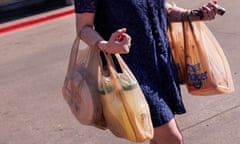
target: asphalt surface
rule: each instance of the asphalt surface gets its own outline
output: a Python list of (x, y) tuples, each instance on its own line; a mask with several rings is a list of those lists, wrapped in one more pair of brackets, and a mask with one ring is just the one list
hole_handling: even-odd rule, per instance
[[(109, 131), (104, 131), (82, 125), (74, 118), (62, 96), (61, 89), (66, 71), (71, 46), (75, 36), (75, 19), (72, 15), (16, 31), (0, 35), (0, 133), (0, 144), (133, 144), (125, 140), (114, 137)], [(210, 97), (200, 97), (192, 96), (188, 94), (185, 87), (182, 87), (183, 98), (188, 112), (184, 115), (176, 116), (176, 118), (182, 131), (186, 144), (239, 144), (240, 140), (240, 100), (239, 96), (240, 74), (240, 54), (239, 47), (240, 43), (239, 10), (238, 6), (240, 2), (236, 0), (230, 1), (220, 1), (220, 4), (226, 8), (227, 12), (223, 17), (217, 16), (215, 20), (207, 23), (207, 24), (220, 43), (229, 61), (236, 91), (230, 94), (218, 95)], [(194, 8), (204, 4), (205, 0), (200, 2), (196, 1), (184, 0), (186, 1), (177, 1), (176, 4), (187, 8)], [(147, 144), (147, 142), (141, 144)]]
[(4, 8), (6, 9), (4, 10), (0, 10), (1, 15), (0, 16), (0, 24), (17, 20), (19, 20), (25, 17), (28, 17), (40, 14), (41, 13), (42, 13), (55, 10), (60, 8), (64, 8), (66, 6), (63, 3), (59, 2), (53, 0), (53, 1), (42, 2), (38, 3), (23, 7), (20, 5), (16, 6), (13, 10), (13, 7)]

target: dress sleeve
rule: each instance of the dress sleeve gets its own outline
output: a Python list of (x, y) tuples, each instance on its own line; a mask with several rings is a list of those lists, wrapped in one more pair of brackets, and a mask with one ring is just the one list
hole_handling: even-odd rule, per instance
[(75, 2), (74, 1), (75, 11), (77, 13), (82, 13), (87, 12), (94, 13), (96, 12), (97, 2), (99, 0), (74, 0)]

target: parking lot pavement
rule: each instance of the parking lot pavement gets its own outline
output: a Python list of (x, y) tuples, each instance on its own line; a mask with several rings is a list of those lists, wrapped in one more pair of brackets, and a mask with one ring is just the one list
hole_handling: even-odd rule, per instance
[[(2, 35), (0, 35), (0, 80), (1, 92), (0, 111), (0, 144), (74, 144), (78, 143), (83, 144), (132, 144), (132, 143), (115, 137), (108, 131), (99, 130), (91, 127), (80, 125), (71, 113), (66, 103), (62, 98), (61, 89), (68, 61), (71, 45), (75, 36), (75, 20), (73, 15), (38, 25), (37, 25)], [(240, 82), (240, 66), (239, 64), (240, 56), (239, 46), (240, 30), (238, 17), (240, 14), (238, 7), (240, 1), (235, 0), (231, 1), (220, 1), (220, 4), (226, 8), (227, 12), (223, 17), (218, 16), (215, 20), (206, 23), (219, 41), (229, 61), (236, 90), (234, 93), (214, 96), (210, 97), (200, 97), (192, 96), (187, 93), (186, 88), (182, 86), (182, 90), (183, 96), (188, 113), (177, 117), (176, 118), (183, 133), (186, 144), (238, 144), (240, 140), (240, 92), (239, 88)], [(176, 1), (177, 5), (189, 8), (197, 7), (207, 1), (194, 1), (186, 0), (184, 1)]]
[(14, 31), (28, 27), (34, 26), (35, 25), (39, 25), (41, 23), (46, 23), (47, 21), (56, 20), (56, 19), (64, 17), (69, 15), (73, 15), (74, 11), (73, 7), (71, 5), (70, 7), (62, 8), (57, 10), (51, 11), (47, 11), (47, 12), (36, 15), (30, 16), (23, 18), (20, 19), (15, 21), (7, 22), (4, 23), (0, 25), (0, 34), (2, 34)]

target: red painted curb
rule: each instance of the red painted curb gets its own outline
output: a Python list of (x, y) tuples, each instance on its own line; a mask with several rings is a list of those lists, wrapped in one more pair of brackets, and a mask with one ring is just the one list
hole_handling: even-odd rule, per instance
[(72, 8), (70, 9), (69, 9), (57, 12), (50, 14), (45, 15), (37, 17), (38, 18), (33, 18), (20, 22), (16, 22), (18, 23), (11, 24), (4, 26), (1, 28), (0, 29), (0, 34), (11, 32), (13, 31), (27, 27), (41, 23), (51, 20), (52, 20), (62, 17), (70, 15), (74, 13), (74, 9)]

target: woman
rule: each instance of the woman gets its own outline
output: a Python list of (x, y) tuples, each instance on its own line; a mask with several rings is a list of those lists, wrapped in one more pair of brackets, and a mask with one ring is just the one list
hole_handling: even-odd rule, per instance
[[(96, 47), (108, 53), (120, 53), (125, 61), (136, 77), (145, 95), (149, 105), (154, 129), (154, 136), (150, 144), (183, 144), (183, 139), (180, 131), (174, 118), (174, 114), (182, 114), (186, 112), (182, 101), (181, 94), (177, 77), (177, 71), (170, 52), (167, 35), (167, 21), (181, 21), (183, 13), (187, 13), (185, 9), (170, 5), (164, 0), (75, 0), (76, 21), (77, 33), (79, 33), (82, 40), (92, 47)], [(201, 17), (188, 13), (191, 20), (207, 20), (214, 19), (217, 10), (215, 5), (218, 1), (210, 1), (209, 3), (199, 8), (203, 13)]]

